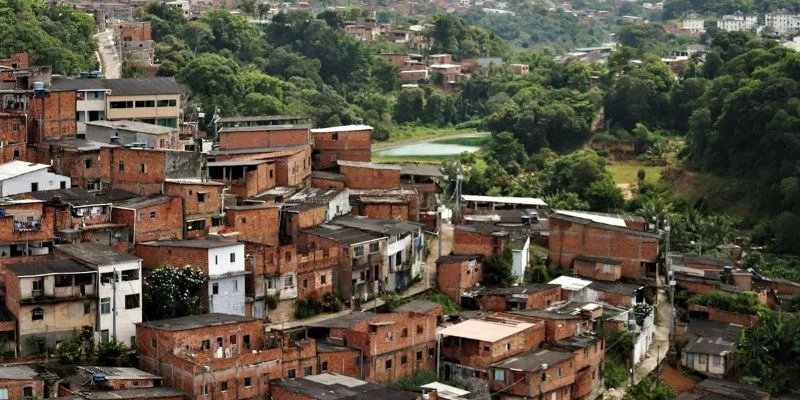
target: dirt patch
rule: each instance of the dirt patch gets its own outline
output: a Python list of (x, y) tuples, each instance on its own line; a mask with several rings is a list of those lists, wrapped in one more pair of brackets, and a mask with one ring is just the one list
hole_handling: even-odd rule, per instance
[(629, 200), (633, 198), (633, 185), (626, 183), (621, 183), (616, 185), (621, 191), (625, 200)]

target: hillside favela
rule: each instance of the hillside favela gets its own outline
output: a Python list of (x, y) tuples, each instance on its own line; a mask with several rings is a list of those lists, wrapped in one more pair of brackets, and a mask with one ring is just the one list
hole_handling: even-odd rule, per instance
[(800, 0), (166, 0), (0, 0), (0, 400), (800, 400)]

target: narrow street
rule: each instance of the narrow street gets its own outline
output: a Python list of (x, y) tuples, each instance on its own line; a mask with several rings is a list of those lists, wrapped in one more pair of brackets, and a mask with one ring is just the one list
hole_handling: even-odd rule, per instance
[[(669, 297), (665, 288), (659, 288), (657, 296), (659, 305), (657, 309), (656, 326), (653, 343), (646, 353), (644, 360), (639, 363), (636, 367), (635, 380), (636, 383), (656, 369), (660, 361), (666, 357), (669, 350), (669, 338), (673, 315)], [(607, 390), (604, 395), (604, 399), (621, 399), (629, 388), (630, 382), (629, 378), (622, 387), (611, 390)]]
[(121, 71), (122, 67), (121, 63), (121, 59), (113, 40), (113, 32), (110, 28), (93, 36), (97, 42), (99, 58), (101, 63), (101, 71), (105, 78), (117, 79), (121, 77)]

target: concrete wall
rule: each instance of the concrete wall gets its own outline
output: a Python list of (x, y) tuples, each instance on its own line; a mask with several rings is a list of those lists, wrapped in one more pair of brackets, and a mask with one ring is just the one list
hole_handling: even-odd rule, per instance
[(38, 191), (50, 190), (62, 188), (71, 188), (71, 177), (60, 175), (48, 171), (45, 169), (36, 171), (7, 179), (0, 182), (0, 196), (11, 196), (17, 194), (31, 192), (33, 183), (38, 184)]
[[(99, 274), (112, 273), (116, 270), (119, 277), (116, 287), (116, 329), (117, 341), (124, 343), (130, 347), (135, 345), (135, 324), (142, 321), (142, 278), (140, 261), (133, 261), (115, 265), (98, 267)], [(113, 316), (114, 309), (113, 290), (111, 282), (101, 281), (98, 286), (98, 315), (99, 327), (95, 339), (99, 343), (101, 330), (108, 330), (109, 338), (113, 338), (114, 331)], [(126, 304), (126, 296), (139, 294), (139, 302), (138, 307), (127, 309)], [(124, 271), (136, 271), (136, 280), (121, 280)], [(109, 299), (109, 313), (102, 313), (103, 299)]]
[[(218, 313), (238, 315), (245, 315), (245, 279), (244, 275), (235, 275), (226, 277), (210, 278), (208, 282), (208, 313)], [(216, 284), (218, 292), (216, 295), (212, 293)]]

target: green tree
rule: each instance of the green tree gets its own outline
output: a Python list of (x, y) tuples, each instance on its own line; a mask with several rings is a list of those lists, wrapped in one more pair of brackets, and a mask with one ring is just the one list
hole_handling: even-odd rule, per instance
[(141, 63), (137, 62), (129, 62), (125, 61), (127, 62), (123, 62), (122, 71), (122, 78), (140, 78), (147, 77), (149, 72), (147, 66)]
[(508, 286), (515, 282), (515, 278), (512, 272), (513, 254), (510, 248), (506, 247), (502, 253), (489, 257), (484, 263), (484, 270), (483, 281), (485, 285), (492, 286), (499, 286), (501, 287)]
[(417, 88), (413, 88), (409, 89), (404, 89), (398, 94), (394, 111), (394, 119), (399, 123), (409, 122), (418, 120), (423, 116), (424, 106), (424, 90)]
[(800, 365), (796, 361), (800, 356), (800, 314), (794, 313), (771, 313), (767, 312), (761, 314), (757, 323), (745, 329), (740, 336), (739, 345), (735, 351), (737, 366), (744, 380), (754, 382), (776, 395), (782, 394), (794, 390), (800, 389), (800, 382), (797, 378), (800, 374)]
[(518, 166), (526, 164), (526, 153), (524, 148), (514, 137), (510, 132), (501, 132), (495, 135), (494, 134), (487, 147), (487, 155), (497, 161), (499, 164), (507, 167), (513, 163), (517, 164)]
[(102, 342), (97, 346), (96, 353), (99, 364), (103, 366), (120, 366), (120, 358), (131, 350), (123, 343), (112, 340), (106, 342)]
[(198, 293), (207, 281), (203, 272), (190, 266), (179, 267), (179, 268), (164, 264), (152, 271), (144, 280), (143, 295), (143, 312), (149, 320), (154, 320), (199, 314), (203, 312)]

